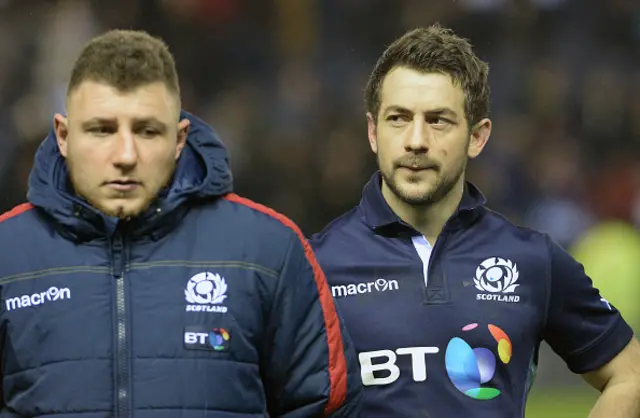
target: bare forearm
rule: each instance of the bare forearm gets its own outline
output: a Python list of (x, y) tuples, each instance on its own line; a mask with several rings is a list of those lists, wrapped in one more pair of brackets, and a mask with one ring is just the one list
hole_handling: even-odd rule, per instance
[(640, 382), (630, 382), (610, 386), (605, 389), (600, 396), (596, 404), (590, 413), (589, 418), (640, 418)]

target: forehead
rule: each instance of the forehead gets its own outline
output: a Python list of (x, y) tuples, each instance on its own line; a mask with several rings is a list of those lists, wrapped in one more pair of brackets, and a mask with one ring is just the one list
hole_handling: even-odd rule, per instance
[(69, 116), (74, 119), (83, 120), (92, 118), (127, 119), (153, 117), (162, 120), (170, 120), (176, 113), (176, 99), (162, 82), (147, 84), (130, 91), (121, 91), (106, 83), (91, 81), (84, 81), (68, 97), (67, 105)]
[(384, 79), (380, 93), (382, 112), (386, 106), (400, 106), (417, 112), (441, 108), (450, 108), (462, 115), (464, 111), (464, 93), (461, 87), (455, 84), (449, 75), (438, 73), (424, 73), (405, 67), (398, 67), (391, 70)]

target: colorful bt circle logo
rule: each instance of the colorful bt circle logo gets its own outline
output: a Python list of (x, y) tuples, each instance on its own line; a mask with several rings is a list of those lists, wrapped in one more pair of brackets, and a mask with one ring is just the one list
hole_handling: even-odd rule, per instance
[[(502, 392), (495, 388), (481, 385), (489, 382), (493, 378), (496, 367), (496, 357), (491, 350), (482, 347), (472, 348), (463, 338), (455, 337), (448, 342), (445, 357), (445, 362), (447, 373), (452, 383), (459, 391), (472, 398), (480, 400), (489, 400), (498, 396)], [(512, 344), (507, 334), (497, 326), (489, 324), (488, 330), (497, 343), (497, 351), (500, 361), (506, 365), (510, 362), (512, 355)], [(478, 329), (477, 322), (463, 326), (462, 331), (467, 332)]]
[(223, 328), (214, 328), (209, 334), (209, 342), (212, 348), (217, 351), (224, 351), (228, 349), (230, 337), (229, 333)]

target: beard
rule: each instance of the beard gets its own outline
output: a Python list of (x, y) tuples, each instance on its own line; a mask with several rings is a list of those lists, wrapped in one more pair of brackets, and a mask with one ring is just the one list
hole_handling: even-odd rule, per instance
[[(106, 216), (120, 219), (121, 220), (129, 220), (140, 215), (149, 209), (152, 203), (156, 200), (157, 196), (153, 194), (135, 197), (135, 201), (128, 204), (124, 204), (115, 206), (107, 201), (101, 196), (96, 196), (92, 193), (81, 194), (76, 192), (79, 196), (84, 198), (87, 202), (90, 205)], [(134, 200), (134, 198), (127, 197), (126, 193), (119, 193), (111, 198), (116, 199), (129, 199)]]
[(124, 206), (119, 206), (114, 209), (104, 208), (106, 207), (101, 208), (95, 204), (88, 202), (91, 204), (107, 216), (117, 218), (121, 220), (130, 220), (130, 219), (138, 216), (146, 211), (151, 205), (154, 199), (147, 199), (143, 204), (132, 209), (125, 208)]
[[(412, 162), (403, 162), (404, 160), (395, 163), (392, 169), (388, 170), (383, 170), (378, 157), (378, 165), (383, 180), (389, 189), (398, 199), (407, 204), (413, 206), (429, 206), (439, 202), (447, 196), (453, 190), (465, 173), (466, 161), (461, 164), (454, 172), (449, 175), (443, 175), (440, 167), (432, 167), (437, 177), (433, 185), (421, 194), (412, 193), (401, 185), (396, 176), (397, 168), (404, 165), (429, 166), (427, 163), (413, 162), (421, 159), (414, 156), (406, 159)], [(408, 178), (412, 184), (421, 181), (417, 174)]]

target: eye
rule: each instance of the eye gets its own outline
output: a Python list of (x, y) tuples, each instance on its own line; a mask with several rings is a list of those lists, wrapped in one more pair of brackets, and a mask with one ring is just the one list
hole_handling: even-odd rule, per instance
[(449, 120), (439, 116), (435, 116), (431, 117), (426, 117), (426, 122), (433, 126), (437, 128), (443, 128), (448, 126), (452, 124), (453, 123)]
[(399, 126), (403, 125), (409, 122), (410, 120), (408, 116), (401, 114), (389, 114), (391, 115), (387, 116), (386, 120), (392, 124), (392, 125)]
[(95, 126), (87, 128), (87, 132), (88, 132), (92, 135), (102, 137), (110, 135), (114, 133), (114, 129), (112, 127), (106, 126)]
[(146, 127), (144, 128), (143, 128), (139, 131), (139, 135), (145, 138), (153, 138), (159, 135), (159, 131), (151, 127)]

